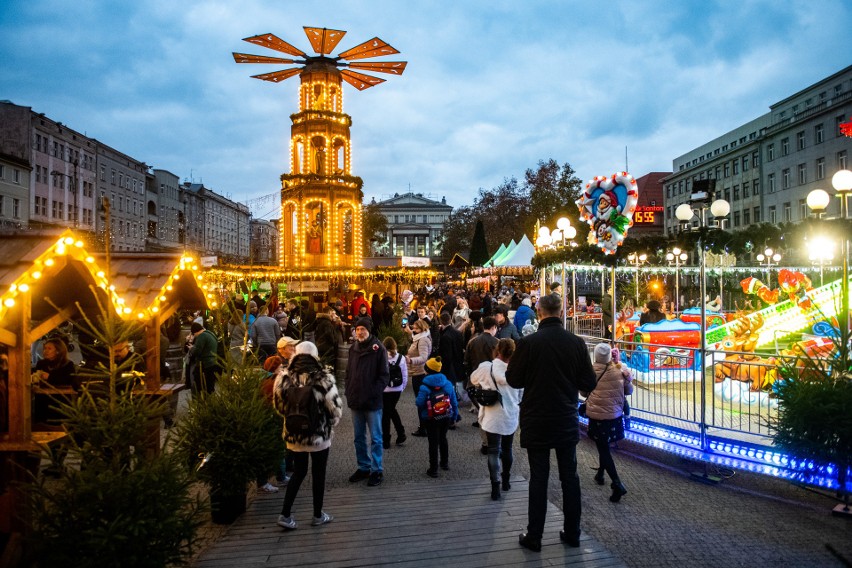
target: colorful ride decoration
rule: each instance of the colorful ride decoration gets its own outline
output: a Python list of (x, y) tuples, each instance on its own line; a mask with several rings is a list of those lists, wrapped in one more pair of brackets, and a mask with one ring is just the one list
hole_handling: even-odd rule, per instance
[(588, 223), (592, 230), (589, 236), (589, 244), (597, 244), (605, 254), (614, 254), (626, 236), (629, 228), (633, 225), (633, 215), (638, 201), (638, 184), (628, 172), (620, 172), (609, 177), (597, 176), (586, 184), (584, 193), (576, 202), (582, 218)]
[(640, 314), (629, 308), (620, 311), (618, 314), (616, 324), (616, 331), (614, 335), (616, 340), (626, 337), (630, 337), (635, 331), (635, 329), (639, 322)]
[(646, 324), (636, 327), (634, 337), (635, 348), (630, 357), (628, 366), (635, 372), (636, 379), (647, 384), (673, 383), (698, 381), (704, 371), (700, 355), (697, 348), (700, 343), (700, 329), (698, 323), (687, 323), (680, 320), (664, 320), (659, 322)]
[(813, 287), (810, 279), (802, 273), (781, 268), (778, 275), (779, 288), (772, 290), (758, 279), (751, 277), (744, 279), (740, 283), (744, 293), (756, 295), (767, 304), (776, 304), (781, 299), (793, 301), (803, 310), (809, 310), (813, 305), (807, 294)]
[[(713, 313), (709, 311), (705, 311), (705, 319), (707, 329), (726, 324), (727, 323), (724, 315), (719, 313)], [(697, 324), (701, 322), (701, 308), (689, 308), (682, 312), (680, 319), (685, 322)]]

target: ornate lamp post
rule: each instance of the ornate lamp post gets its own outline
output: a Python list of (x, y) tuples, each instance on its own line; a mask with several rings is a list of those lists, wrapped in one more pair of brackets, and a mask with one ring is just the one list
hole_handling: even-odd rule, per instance
[[(704, 368), (706, 355), (706, 304), (704, 300), (706, 295), (706, 283), (705, 273), (706, 267), (705, 252), (703, 243), (700, 238), (698, 242), (699, 255), (700, 319), (699, 327), (700, 331), (701, 383), (701, 421), (699, 426), (702, 448), (707, 449), (706, 402), (706, 372)], [(675, 212), (676, 217), (685, 225), (693, 219), (698, 212), (699, 229), (703, 229), (707, 226), (706, 213), (707, 207), (705, 202), (698, 209), (694, 209), (688, 204), (683, 204), (678, 207)], [(709, 208), (717, 224), (730, 213), (730, 204), (722, 198), (711, 203)], [(706, 466), (702, 477), (706, 480), (713, 480), (707, 475)]]
[(818, 264), (820, 269), (820, 286), (824, 285), (823, 278), (823, 266), (827, 264), (830, 265), (834, 257), (833, 242), (822, 236), (818, 236), (808, 241), (809, 255), (809, 260), (814, 264)]
[(636, 306), (637, 310), (639, 306), (639, 266), (647, 261), (647, 254), (642, 253), (640, 254), (634, 253), (630, 253), (627, 258), (629, 262), (633, 265), (635, 269)]
[[(571, 224), (569, 219), (563, 216), (557, 220), (557, 228), (551, 232), (547, 226), (542, 226), (539, 230), (539, 235), (536, 241), (536, 246), (542, 249), (553, 248), (557, 250), (562, 250), (569, 246), (576, 246), (573, 240), (576, 236), (576, 230)], [(566, 264), (565, 259), (563, 256), (562, 265), (563, 305), (563, 327), (567, 327), (567, 312), (564, 299), (566, 283), (565, 280)], [(572, 295), (575, 295), (575, 286), (574, 271), (572, 271)]]
[(674, 264), (675, 268), (675, 286), (676, 290), (675, 307), (675, 314), (677, 314), (679, 310), (679, 266), (687, 260), (688, 256), (685, 252), (682, 252), (680, 248), (674, 247), (671, 251), (666, 254), (666, 259), (670, 265)]
[(770, 248), (766, 248), (762, 253), (758, 254), (756, 258), (760, 265), (766, 269), (766, 283), (771, 289), (771, 268), (778, 265), (782, 257), (781, 253), (776, 253)]

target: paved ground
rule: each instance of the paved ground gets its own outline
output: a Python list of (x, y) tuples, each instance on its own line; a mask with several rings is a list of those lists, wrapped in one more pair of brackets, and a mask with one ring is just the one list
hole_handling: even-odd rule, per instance
[[(615, 451), (615, 460), (628, 493), (618, 505), (608, 502), (609, 487), (598, 487), (592, 480), (598, 458), (593, 443), (583, 437), (577, 449), (583, 496), (583, 532), (603, 545), (631, 567), (718, 567), (722, 566), (775, 567), (852, 566), (852, 521), (830, 516), (833, 498), (783, 482), (751, 474), (720, 472), (731, 476), (718, 485), (707, 485), (691, 480), (689, 473), (700, 465), (640, 445), (624, 442)], [(441, 483), (443, 479), (482, 480), (481, 493), (486, 500), (490, 489), (485, 458), (479, 452), (479, 430), (471, 426), (475, 416), (464, 411), (462, 424), (450, 434), (450, 472), (441, 472), (442, 479), (433, 480), (424, 475), (428, 463), (426, 439), (410, 437), (403, 447), (394, 446), (385, 452), (385, 483), (374, 491), (412, 482)], [(346, 411), (332, 445), (327, 482), (329, 487), (348, 488), (347, 478), (356, 468), (352, 438), (351, 416)], [(404, 394), (399, 407), (409, 433), (417, 423), (411, 390)], [(525, 452), (516, 445), (513, 474), (528, 478), (529, 472)], [(296, 510), (309, 509), (310, 493), (307, 482), (297, 498)], [(553, 463), (550, 500), (558, 506), (561, 500)]]

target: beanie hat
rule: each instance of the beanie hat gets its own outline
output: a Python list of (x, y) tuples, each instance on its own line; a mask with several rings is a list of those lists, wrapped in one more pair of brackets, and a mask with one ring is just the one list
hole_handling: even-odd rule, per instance
[(440, 372), (442, 368), (442, 364), (441, 357), (437, 356), (438, 357), (429, 358), (425, 364), (426, 368), (436, 373)]
[(610, 346), (606, 343), (599, 343), (594, 349), (594, 362), (596, 363), (607, 364), (611, 362), (612, 358), (612, 351)]
[(190, 330), (192, 334), (194, 334), (204, 329), (202, 325), (201, 324), (197, 322), (193, 322), (191, 325)]
[(355, 322), (355, 327), (363, 327), (372, 333), (372, 327), (373, 323), (371, 318), (365, 317), (359, 317)]
[(316, 359), (319, 359), (319, 355), (317, 346), (313, 343), (308, 341), (303, 341), (297, 344), (295, 350), (296, 355), (301, 354), (307, 354), (312, 356)]

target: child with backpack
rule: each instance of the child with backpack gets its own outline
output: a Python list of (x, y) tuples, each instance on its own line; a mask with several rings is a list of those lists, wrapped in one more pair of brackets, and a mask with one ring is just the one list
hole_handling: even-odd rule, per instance
[(427, 433), (429, 448), (429, 469), (425, 472), (429, 477), (438, 478), (439, 451), (440, 453), (440, 469), (449, 470), (447, 432), (450, 425), (460, 420), (456, 395), (454, 386), (441, 371), (442, 367), (441, 356), (428, 359), (425, 365), (426, 374), (417, 395), (416, 402), (420, 417), (424, 424)]
[(407, 438), (400, 416), (396, 408), (398, 402), (407, 385), (408, 379), (407, 365), (404, 356), (397, 351), (398, 347), (393, 337), (386, 337), (382, 342), (388, 353), (389, 369), (390, 380), (388, 385), (383, 392), (383, 408), (382, 417), (383, 449), (390, 449), (391, 432), (390, 425), (393, 421), (397, 434), (396, 445), (402, 445)]
[(296, 346), (295, 354), (288, 366), (276, 379), (273, 390), (275, 408), (284, 418), (284, 429), (283, 436), (289, 453), (293, 455), (294, 471), (288, 484), (281, 513), (276, 524), (287, 530), (295, 530), (297, 526), (292, 509), (299, 487), (307, 475), (309, 456), (311, 461), (313, 501), (313, 515), (312, 526), (320, 526), (332, 521), (333, 517), (322, 510), (329, 451), (333, 435), (333, 427), (337, 425), (342, 415), (342, 400), (337, 391), (334, 375), (320, 363), (317, 346), (305, 340)]

